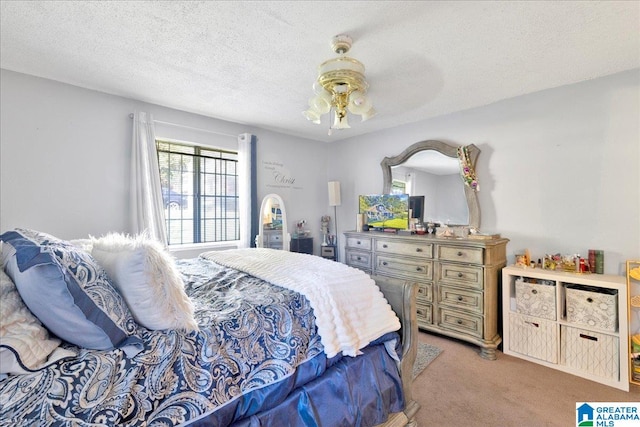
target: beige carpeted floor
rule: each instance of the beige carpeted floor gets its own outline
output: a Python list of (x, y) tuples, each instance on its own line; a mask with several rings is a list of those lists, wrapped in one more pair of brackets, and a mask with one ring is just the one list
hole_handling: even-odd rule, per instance
[(640, 387), (633, 386), (629, 393), (536, 364), (498, 352), (496, 361), (489, 361), (479, 357), (477, 347), (457, 340), (420, 332), (418, 340), (438, 347), (444, 351), (414, 380), (413, 395), (422, 407), (417, 414), (418, 427), (436, 426), (441, 427), (475, 426), (486, 427), (499, 426), (530, 427), (551, 426), (568, 427), (576, 425), (575, 402), (605, 402), (640, 401)]

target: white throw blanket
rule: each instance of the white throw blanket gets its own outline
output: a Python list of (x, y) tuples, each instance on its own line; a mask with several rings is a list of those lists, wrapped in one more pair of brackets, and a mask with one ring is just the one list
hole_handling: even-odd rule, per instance
[(312, 255), (262, 248), (250, 248), (207, 252), (200, 255), (221, 265), (242, 271), (271, 283), (304, 294), (314, 311), (319, 334), (326, 354), (330, 358), (341, 352), (348, 356), (356, 356), (359, 350), (385, 333), (400, 329), (400, 322), (374, 281), (371, 277), (362, 271), (343, 264)]

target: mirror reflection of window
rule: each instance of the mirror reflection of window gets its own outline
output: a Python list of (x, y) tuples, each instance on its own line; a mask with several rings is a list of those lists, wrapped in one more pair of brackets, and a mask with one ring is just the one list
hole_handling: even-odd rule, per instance
[(391, 194), (409, 194), (407, 188), (407, 182), (395, 179), (392, 181)]
[(396, 188), (405, 188), (400, 192), (415, 196), (425, 196), (425, 203), (423, 215), (423, 220), (446, 224), (469, 224), (469, 215), (464, 187), (459, 171), (459, 163), (457, 158), (452, 158), (432, 150), (415, 153), (411, 158), (401, 165), (392, 167), (392, 193), (396, 192)]

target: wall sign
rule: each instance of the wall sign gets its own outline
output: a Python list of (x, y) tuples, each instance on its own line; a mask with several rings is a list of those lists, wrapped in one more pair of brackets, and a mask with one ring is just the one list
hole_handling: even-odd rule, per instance
[(282, 163), (275, 161), (262, 161), (263, 168), (266, 172), (266, 187), (271, 188), (287, 188), (299, 190), (303, 190), (293, 175)]

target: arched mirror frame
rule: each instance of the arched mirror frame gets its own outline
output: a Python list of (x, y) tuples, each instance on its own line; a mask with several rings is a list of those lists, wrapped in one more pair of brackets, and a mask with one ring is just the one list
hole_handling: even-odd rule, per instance
[[(458, 159), (457, 151), (458, 147), (441, 141), (433, 140), (427, 140), (413, 144), (398, 155), (393, 157), (386, 157), (382, 160), (381, 164), (383, 175), (383, 194), (391, 194), (392, 176), (391, 167), (401, 165), (418, 152), (428, 150), (434, 150), (446, 156)], [(472, 189), (463, 183), (469, 214), (469, 226), (473, 228), (479, 229), (480, 225), (480, 212), (479, 203), (476, 190)], [(467, 146), (470, 160), (474, 169), (476, 168), (476, 161), (480, 152), (479, 148), (472, 144)]]
[(287, 229), (287, 224), (286, 211), (283, 200), (278, 194), (272, 193), (265, 196), (262, 201), (259, 213), (259, 232), (256, 238), (256, 247), (264, 247), (264, 224), (262, 218), (263, 213), (268, 204), (269, 199), (273, 199), (280, 205), (282, 220), (282, 249), (286, 251), (290, 251), (290, 235)]

